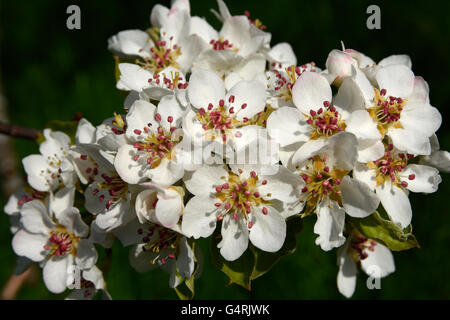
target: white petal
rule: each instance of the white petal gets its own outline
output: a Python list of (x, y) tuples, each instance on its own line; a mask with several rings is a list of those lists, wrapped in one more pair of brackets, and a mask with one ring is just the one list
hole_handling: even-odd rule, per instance
[(315, 243), (321, 246), (322, 250), (328, 251), (336, 247), (339, 247), (345, 243), (345, 237), (343, 236), (343, 232), (345, 221), (345, 213), (344, 209), (340, 208), (337, 202), (324, 200), (317, 205), (317, 220), (314, 226), (314, 233), (320, 236), (316, 238)]
[(281, 147), (296, 143), (297, 142), (309, 140), (310, 132), (310, 126), (306, 122), (306, 118), (298, 109), (290, 107), (281, 107), (270, 114), (269, 118), (267, 120), (267, 128), (269, 135), (279, 143)]
[(363, 94), (360, 87), (355, 80), (350, 77), (344, 79), (338, 91), (338, 92), (334, 98), (333, 103), (338, 111), (341, 113), (344, 119), (347, 119), (351, 113), (359, 110), (363, 110), (367, 113), (364, 109), (365, 109), (365, 100)]
[(370, 276), (379, 277), (381, 278), (386, 276), (395, 271), (395, 265), (392, 253), (389, 249), (380, 243), (376, 243), (374, 247), (374, 251), (371, 251), (365, 248), (364, 252), (368, 254), (367, 258), (361, 260), (361, 269), (365, 272)]
[(347, 214), (353, 217), (358, 218), (363, 218), (368, 216), (372, 214), (377, 208), (380, 202), (380, 201), (373, 191), (363, 182), (353, 179), (348, 176), (345, 176), (342, 181), (340, 188), (342, 195), (343, 206)]
[(130, 184), (137, 184), (145, 179), (143, 168), (142, 166), (133, 160), (135, 154), (135, 150), (133, 146), (126, 144), (118, 148), (117, 154), (114, 161), (114, 165), (117, 172), (121, 179)]
[(216, 228), (217, 216), (223, 210), (216, 208), (215, 203), (220, 202), (218, 199), (205, 195), (201, 196), (196, 196), (189, 200), (184, 210), (182, 222), (182, 231), (186, 236), (195, 238), (196, 239), (200, 237), (209, 237)]
[(352, 256), (348, 251), (348, 246), (347, 244), (339, 249), (338, 254), (338, 261), (339, 269), (337, 277), (337, 286), (340, 293), (349, 299), (353, 294), (356, 288), (357, 272), (357, 268)]
[(29, 233), (24, 230), (19, 230), (14, 236), (12, 242), (12, 247), (15, 253), (19, 256), (26, 257), (36, 262), (40, 262), (46, 257), (46, 253), (44, 247), (47, 243), (49, 236), (45, 236), (40, 234), (35, 234)]
[(138, 65), (129, 63), (120, 63), (118, 66), (120, 73), (120, 78), (116, 85), (118, 89), (123, 90), (130, 91), (134, 91), (141, 92), (144, 88), (149, 87), (149, 79), (153, 78), (153, 74), (147, 70), (143, 68)]
[(269, 62), (270, 61), (280, 63), (284, 65), (296, 65), (297, 63), (297, 59), (291, 45), (289, 43), (283, 42), (284, 43), (279, 43), (273, 47), (271, 49), (267, 54)]
[(212, 40), (216, 40), (219, 36), (217, 31), (203, 18), (202, 18), (196, 16), (192, 17), (191, 16), (190, 25), (190, 34), (195, 34), (197, 35), (201, 38), (207, 43), (208, 43)]
[[(161, 100), (158, 105), (158, 111), (161, 116), (161, 120), (160, 122), (162, 126), (168, 130), (172, 127), (180, 127), (184, 113), (183, 109), (174, 95), (165, 95)], [(169, 122), (169, 117), (172, 117), (172, 122)]]
[(84, 118), (83, 118), (79, 120), (76, 133), (75, 138), (77, 144), (92, 143), (96, 142), (95, 141), (95, 128), (89, 121)]
[(250, 35), (250, 25), (247, 17), (243, 16), (233, 16), (225, 20), (221, 30), (220, 34), (224, 39), (229, 41), (234, 47), (240, 48), (251, 40)]
[(180, 217), (182, 213), (183, 205), (183, 200), (178, 192), (174, 189), (169, 188), (163, 193), (158, 193), (157, 197), (158, 201), (155, 210), (155, 214), (157, 219), (163, 226), (168, 228), (172, 227), (177, 224)]
[[(266, 89), (263, 83), (257, 80), (252, 80), (248, 81), (241, 81), (231, 88), (226, 97), (227, 101), (230, 96), (234, 96), (234, 103), (230, 103), (229, 107), (233, 106), (236, 113), (236, 119), (241, 121), (245, 118), (250, 118), (257, 114), (258, 112), (263, 111), (266, 105)], [(240, 108), (244, 105), (246, 105), (245, 109)]]
[(199, 69), (195, 69), (192, 74), (189, 80), (188, 93), (189, 99), (192, 105), (197, 108), (207, 108), (210, 102), (215, 106), (217, 106), (220, 100), (225, 98), (225, 89), (224, 84), (220, 78), (214, 73), (210, 71), (206, 70)]
[(153, 46), (153, 42), (150, 40), (149, 35), (145, 32), (141, 30), (126, 30), (120, 32), (112, 37), (108, 39), (108, 49), (110, 50), (115, 54), (123, 56), (126, 55), (146, 57), (150, 56), (149, 48)]
[(29, 232), (34, 233), (38, 233), (42, 234), (47, 235), (50, 231), (55, 225), (49, 216), (48, 210), (40, 200), (33, 200), (26, 203), (22, 206), (21, 213), (21, 222), (25, 229)]
[(77, 254), (75, 258), (75, 262), (77, 266), (81, 267), (83, 269), (89, 269), (93, 267), (97, 261), (98, 255), (92, 242), (88, 240), (84, 239), (80, 239), (78, 243), (77, 250)]
[(300, 111), (304, 113), (309, 113), (310, 109), (316, 110), (322, 107), (325, 100), (326, 101), (331, 102), (332, 96), (332, 92), (330, 87), (326, 78), (319, 74), (315, 72), (303, 72), (300, 76), (295, 83), (292, 89), (293, 102)]
[[(39, 191), (49, 191), (55, 185), (54, 181), (48, 181), (47, 180), (45, 174), (50, 168), (45, 158), (41, 155), (30, 155), (22, 159), (22, 163), (25, 171), (28, 177), (27, 181), (33, 188)], [(49, 182), (52, 184), (50, 186)]]
[(407, 55), (391, 55), (381, 60), (378, 64), (380, 66), (385, 67), (391, 65), (396, 65), (398, 64), (406, 66), (409, 68), (411, 68), (412, 64), (410, 57)]
[(412, 129), (398, 128), (390, 128), (387, 133), (390, 137), (394, 146), (398, 149), (406, 151), (407, 153), (421, 155), (429, 155), (431, 152), (431, 147), (429, 137), (425, 136), (420, 132), (411, 128)]
[(410, 102), (412, 103), (406, 103), (402, 112), (400, 121), (403, 127), (407, 130), (412, 131), (416, 130), (417, 131), (428, 138), (436, 132), (440, 126), (442, 122), (442, 117), (437, 109), (426, 104), (421, 102), (415, 102), (417, 103)]
[(142, 100), (137, 100), (132, 106), (128, 112), (126, 117), (127, 125), (126, 135), (128, 138), (136, 140), (136, 135), (134, 132), (135, 129), (141, 130), (145, 127), (148, 127), (148, 124), (151, 123), (150, 130), (155, 132), (159, 124), (154, 119), (156, 108), (152, 103)]
[(73, 259), (72, 255), (68, 255), (63, 257), (58, 257), (54, 256), (45, 263), (43, 270), (43, 279), (45, 284), (49, 291), (56, 294), (61, 293), (67, 288), (67, 282), (69, 275), (70, 268), (68, 267), (72, 265)]
[(390, 65), (379, 70), (376, 75), (376, 79), (378, 83), (380, 89), (386, 89), (388, 95), (396, 97), (407, 98), (412, 93), (414, 85), (414, 81), (415, 77), (411, 69), (404, 65)]
[(383, 206), (390, 218), (394, 223), (399, 224), (403, 228), (407, 227), (411, 223), (412, 215), (412, 210), (411, 205), (409, 201), (408, 196), (404, 190), (399, 187), (392, 185), (390, 181), (386, 181), (383, 185), (376, 187), (376, 193), (380, 199)]
[[(341, 78), (351, 76), (352, 72), (352, 66), (356, 66), (356, 61), (352, 58), (350, 54), (339, 50), (332, 50), (329, 54), (326, 63), (326, 67), (330, 74), (336, 78)], [(336, 79), (332, 79), (333, 82)]]
[(371, 190), (375, 190), (376, 186), (376, 171), (375, 169), (371, 169), (366, 165), (362, 163), (356, 163), (354, 168), (353, 171), (353, 177), (358, 180), (361, 181), (367, 185)]
[(323, 147), (327, 145), (327, 140), (320, 138), (321, 139), (310, 140), (304, 143), (293, 155), (291, 160), (293, 165), (295, 166), (300, 164), (304, 161), (308, 159), (313, 155), (320, 151)]
[(374, 140), (382, 138), (381, 134), (377, 128), (377, 125), (370, 116), (366, 110), (358, 110), (351, 113), (349, 117), (346, 121), (346, 131), (353, 133), (359, 139), (365, 139)]
[(381, 140), (359, 140), (358, 143), (358, 162), (365, 163), (373, 161), (380, 159), (384, 155), (385, 151), (385, 147)]
[[(195, 195), (199, 195), (208, 196), (211, 192), (215, 192), (215, 187), (223, 184), (228, 181), (228, 173), (223, 166), (203, 166), (197, 170), (192, 173), (186, 173), (184, 180), (186, 186), (189, 191)], [(223, 179), (220, 177), (224, 177)]]
[(242, 217), (237, 221), (236, 221), (231, 214), (227, 214), (223, 220), (221, 229), (222, 239), (217, 246), (220, 250), (220, 252), (224, 259), (228, 261), (233, 261), (237, 259), (244, 253), (248, 246), (249, 233), (247, 229), (247, 225)]
[(267, 206), (267, 214), (265, 215), (261, 212), (262, 208), (255, 208), (256, 212), (253, 213), (253, 221), (254, 223), (250, 231), (249, 239), (255, 247), (267, 252), (275, 252), (282, 248), (286, 235), (286, 224), (285, 220), (276, 209), (271, 206)]
[[(401, 173), (402, 179), (408, 183), (407, 189), (413, 192), (433, 193), (433, 192), (437, 191), (439, 183), (442, 181), (438, 169), (429, 166), (413, 164), (409, 164)], [(414, 179), (411, 180), (409, 179), (410, 175), (414, 175)]]

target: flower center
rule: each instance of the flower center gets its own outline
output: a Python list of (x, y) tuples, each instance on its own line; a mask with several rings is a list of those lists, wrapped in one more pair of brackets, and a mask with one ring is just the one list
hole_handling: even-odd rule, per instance
[(317, 155), (309, 159), (310, 163), (306, 165), (304, 170), (300, 170), (300, 175), (305, 182), (305, 186), (302, 190), (304, 196), (301, 202), (306, 201), (306, 208), (302, 216), (306, 216), (312, 213), (323, 199), (326, 196), (342, 205), (341, 192), (339, 186), (341, 183), (344, 176), (348, 174), (348, 171), (339, 169), (329, 168), (326, 163), (326, 156), (322, 157)]
[(320, 108), (319, 110), (315, 111), (311, 109), (309, 115), (304, 115), (308, 118), (306, 122), (312, 127), (311, 140), (319, 139), (319, 138), (323, 137), (327, 138), (335, 134), (345, 130), (346, 126), (345, 122), (341, 118), (341, 116), (338, 112), (334, 106), (330, 105), (330, 101), (324, 101), (324, 108)]
[[(309, 67), (308, 65), (296, 66), (292, 65), (292, 66), (285, 68), (285, 70), (287, 77), (284, 76), (279, 70), (275, 69), (271, 70), (271, 73), (273, 73), (277, 79), (274, 81), (274, 85), (273, 89), (279, 98), (283, 99), (287, 102), (292, 100), (292, 88), (296, 81), (299, 76), (305, 71), (307, 71), (316, 64), (313, 62), (311, 62)], [(277, 62), (273, 62), (270, 67), (274, 68), (277, 67)], [(278, 66), (280, 68), (283, 66), (279, 63)], [(270, 76), (268, 76), (267, 80), (270, 80)], [(269, 88), (272, 85), (268, 84)], [(313, 69), (309, 71), (314, 72)]]
[(188, 82), (187, 82), (181, 77), (179, 72), (177, 72), (173, 73), (171, 70), (170, 74), (170, 78), (169, 78), (164, 74), (161, 75), (157, 73), (153, 75), (153, 77), (148, 79), (148, 82), (157, 84), (157, 85), (166, 87), (167, 89), (174, 90), (175, 88), (182, 89), (186, 89), (188, 86)]
[[(100, 176), (104, 181), (97, 183), (98, 189), (93, 189), (93, 194), (95, 197), (100, 190), (107, 190), (109, 194), (110, 198), (105, 204), (106, 209), (109, 210), (112, 204), (120, 200), (126, 200), (127, 198), (128, 184), (126, 183), (115, 173), (110, 176), (104, 173)], [(98, 198), (99, 201), (102, 202), (104, 201), (105, 197), (102, 193)]]
[[(159, 254), (155, 258), (155, 259), (150, 262), (154, 264), (158, 262), (161, 264), (166, 264), (169, 259), (174, 259), (178, 253), (178, 245), (182, 235), (174, 231), (155, 224), (150, 224), (146, 230), (143, 228), (139, 228), (137, 231), (138, 235), (142, 236), (142, 240), (145, 244), (143, 250)], [(169, 252), (166, 256), (162, 251)]]
[(377, 126), (380, 133), (384, 136), (387, 131), (389, 127), (393, 126), (395, 128), (402, 128), (401, 123), (399, 122), (403, 108), (406, 102), (407, 101), (397, 97), (390, 96), (386, 97), (386, 89), (379, 90), (374, 87), (375, 95), (374, 102), (374, 106), (368, 109), (370, 116), (377, 122)]
[[(401, 180), (400, 174), (402, 170), (406, 168), (408, 159), (414, 158), (412, 154), (404, 153), (399, 153), (393, 152), (393, 145), (389, 144), (383, 157), (379, 159), (372, 162), (367, 163), (368, 167), (376, 170), (376, 180), (377, 186), (384, 184), (386, 180), (390, 180), (394, 185), (400, 186), (407, 187), (409, 183)], [(416, 175), (412, 174), (408, 176), (408, 180), (414, 180)]]
[[(216, 207), (224, 207), (225, 211), (224, 214), (218, 214), (217, 220), (223, 220), (225, 214), (230, 214), (237, 221), (241, 217), (247, 221), (249, 229), (253, 226), (253, 222), (249, 221), (249, 216), (255, 208), (265, 205), (271, 205), (269, 201), (265, 200), (258, 190), (258, 186), (267, 184), (266, 180), (259, 181), (259, 179), (255, 171), (251, 171), (249, 179), (243, 180), (236, 174), (230, 173), (227, 181), (215, 187), (216, 192), (214, 196), (222, 202), (215, 203)], [(262, 214), (267, 214), (269, 210), (265, 207), (261, 207)], [(225, 176), (220, 178), (225, 179)]]
[(150, 48), (151, 57), (142, 59), (137, 59), (135, 63), (146, 69), (153, 71), (154, 73), (158, 73), (162, 70), (170, 66), (171, 66), (179, 70), (179, 66), (177, 62), (178, 57), (181, 55), (181, 48), (176, 44), (172, 44), (173, 37), (171, 37), (169, 42), (166, 41), (156, 40), (154, 46)]
[(50, 236), (46, 245), (44, 245), (44, 249), (48, 251), (47, 255), (51, 257), (52, 256), (66, 256), (67, 252), (73, 255), (76, 255), (76, 245), (79, 239), (71, 233), (63, 226), (58, 226), (55, 230), (50, 232)]
[[(133, 144), (133, 146), (137, 151), (134, 157), (134, 161), (145, 162), (147, 166), (152, 169), (158, 167), (161, 162), (164, 158), (171, 160), (172, 158), (172, 152), (175, 145), (180, 141), (181, 137), (174, 137), (173, 134), (177, 127), (171, 127), (169, 131), (165, 129), (160, 125), (156, 130), (156, 132), (150, 130), (152, 124), (150, 123), (141, 130), (136, 129), (132, 132), (136, 135), (144, 138), (140, 141)], [(161, 115), (157, 112), (154, 117), (157, 122), (161, 121)], [(171, 124), (173, 121), (173, 117), (169, 115), (167, 121)]]
[[(229, 100), (230, 105), (228, 109), (225, 106), (224, 100), (219, 100), (219, 106), (215, 107), (210, 102), (206, 111), (205, 108), (200, 108), (195, 117), (201, 122), (202, 127), (206, 132), (206, 137), (211, 140), (215, 140), (217, 136), (221, 136), (223, 142), (227, 142), (227, 134), (229, 134), (229, 130), (235, 129), (251, 123), (248, 118), (244, 118), (243, 121), (238, 121), (235, 117), (238, 112), (246, 108), (247, 104), (242, 104), (236, 112), (235, 108), (232, 104), (236, 98), (230, 95)], [(234, 135), (238, 138), (242, 136), (241, 131), (236, 131)]]
[(120, 135), (125, 133), (127, 127), (122, 115), (118, 114), (114, 112), (114, 120), (112, 121), (112, 125), (111, 129), (116, 135)]
[(212, 46), (213, 50), (219, 51), (222, 50), (228, 50), (233, 48), (233, 46), (228, 40), (224, 40), (221, 36), (219, 39), (210, 41), (210, 45)]
[(353, 258), (356, 263), (360, 264), (360, 262), (368, 257), (368, 253), (364, 251), (366, 250), (366, 249), (372, 252), (374, 251), (374, 247), (378, 244), (376, 242), (372, 240), (367, 238), (361, 234), (358, 234), (352, 238), (349, 248), (349, 250), (352, 250), (353, 254), (352, 253)]

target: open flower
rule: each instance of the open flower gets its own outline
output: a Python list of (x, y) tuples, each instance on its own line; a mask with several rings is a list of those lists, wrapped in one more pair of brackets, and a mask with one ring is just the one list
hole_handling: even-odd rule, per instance
[(222, 222), (221, 228), (222, 240), (218, 245), (221, 255), (227, 260), (232, 261), (238, 259), (248, 247), (248, 241), (263, 251), (276, 252), (282, 247), (286, 234), (286, 218), (301, 211), (301, 206), (293, 208), (303, 181), (283, 167), (276, 167), (276, 172), (266, 176), (262, 167), (242, 166), (234, 165), (231, 171), (222, 166), (205, 166), (200, 168), (184, 180), (188, 190), (195, 195), (187, 204), (183, 213), (182, 226), (182, 231), (188, 236), (196, 238), (210, 236), (216, 227), (218, 221)]
[(70, 187), (74, 185), (76, 177), (70, 158), (69, 152), (70, 144), (70, 138), (62, 132), (54, 131), (50, 129), (45, 129), (43, 133), (46, 140), (39, 147), (40, 154), (32, 155), (25, 157), (22, 161), (25, 170), (27, 174), (27, 182), (35, 189), (43, 192), (54, 191), (59, 188)]
[(349, 299), (355, 291), (357, 276), (357, 267), (360, 267), (368, 275), (378, 279), (387, 276), (395, 271), (395, 266), (392, 253), (387, 247), (380, 243), (371, 239), (366, 238), (354, 229), (351, 234), (347, 239), (345, 245), (338, 249), (337, 258), (339, 269), (337, 277), (337, 286), (340, 293)]
[(363, 107), (365, 101), (353, 99), (359, 92), (359, 87), (343, 84), (340, 89), (335, 99), (332, 103), (332, 89), (324, 76), (316, 72), (303, 71), (299, 76), (292, 88), (292, 97), (295, 107), (280, 107), (270, 115), (267, 121), (267, 128), (269, 135), (279, 143), (281, 147), (280, 157), (283, 164), (288, 167), (299, 158), (304, 158), (322, 148), (327, 142), (330, 137), (345, 131), (353, 133), (358, 139), (358, 158), (373, 160), (382, 155), (383, 149), (380, 139), (381, 135), (367, 112), (355, 113), (354, 108), (358, 108), (357, 102)]
[(412, 209), (408, 197), (408, 191), (416, 192), (431, 193), (437, 191), (441, 179), (438, 169), (429, 166), (407, 163), (415, 156), (396, 149), (393, 144), (387, 144), (384, 156), (372, 162), (364, 164), (358, 163), (354, 169), (354, 177), (368, 185), (371, 189), (375, 191), (388, 215), (393, 222), (399, 224), (403, 229), (411, 223), (412, 215)]
[(150, 179), (155, 183), (166, 186), (172, 185), (182, 177), (184, 172), (183, 165), (178, 159), (182, 149), (179, 143), (182, 138), (181, 131), (176, 129), (180, 128), (183, 111), (175, 97), (168, 95), (161, 100), (158, 105), (158, 109), (151, 103), (144, 100), (138, 100), (134, 102), (126, 117), (126, 126), (125, 134), (127, 138), (127, 142), (118, 149), (114, 162), (115, 168), (122, 180), (130, 184), (137, 184)]
[(196, 248), (194, 252), (193, 247), (177, 225), (172, 228), (165, 228), (157, 224), (146, 222), (142, 224), (137, 219), (135, 219), (114, 233), (122, 242), (124, 246), (134, 245), (131, 250), (129, 258), (131, 264), (135, 270), (141, 273), (152, 271), (159, 266), (161, 269), (170, 274), (169, 285), (173, 288), (177, 287), (184, 279), (188, 279), (192, 277), (196, 268), (196, 264), (201, 263), (198, 248)]
[(303, 178), (305, 184), (299, 201), (305, 202), (304, 217), (313, 213), (317, 213), (317, 221), (314, 227), (314, 232), (319, 235), (315, 242), (325, 251), (341, 246), (345, 241), (343, 234), (346, 213), (352, 217), (361, 218), (367, 217), (375, 211), (380, 201), (375, 194), (366, 184), (349, 176), (356, 162), (357, 156), (357, 141), (355, 136), (350, 133), (344, 132), (330, 137), (324, 147), (310, 154), (305, 154), (303, 158), (298, 158), (294, 164), (296, 168), (294, 172)]
[(210, 71), (197, 69), (192, 73), (188, 90), (188, 94), (192, 109), (186, 115), (183, 122), (183, 129), (187, 132), (194, 143), (206, 145), (212, 142), (223, 144), (231, 143), (234, 150), (245, 148), (250, 142), (249, 136), (257, 136), (253, 133), (264, 128), (258, 126), (252, 125), (251, 118), (263, 111), (266, 106), (266, 93), (264, 84), (256, 80), (239, 82), (227, 91), (222, 80), (217, 75)]
[(43, 269), (43, 276), (44, 282), (49, 290), (54, 293), (61, 293), (73, 282), (73, 268), (77, 267), (81, 270), (92, 268), (97, 261), (97, 253), (92, 243), (86, 239), (90, 229), (82, 220), (77, 208), (72, 207), (73, 199), (73, 192), (68, 190), (61, 198), (56, 197), (47, 206), (39, 200), (33, 200), (24, 204), (21, 210), (21, 221), (22, 227), (15, 235), (12, 241), (13, 249), (17, 255), (26, 257), (36, 262), (40, 262)]

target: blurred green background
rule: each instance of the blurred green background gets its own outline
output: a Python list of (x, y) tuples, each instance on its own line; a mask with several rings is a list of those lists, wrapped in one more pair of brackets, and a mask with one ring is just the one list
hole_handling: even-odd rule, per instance
[[(40, 129), (51, 119), (70, 120), (78, 110), (94, 124), (98, 124), (116, 110), (121, 110), (123, 98), (116, 89), (113, 75), (114, 61), (107, 49), (107, 38), (119, 31), (133, 28), (146, 29), (149, 25), (149, 16), (155, 1), (4, 1), (0, 2), (1, 62), (1, 74), (4, 94), (7, 99), (11, 123)], [(291, 43), (300, 63), (313, 61), (323, 69), (329, 51), (340, 46), (341, 39), (347, 47), (362, 51), (377, 61), (391, 54), (406, 53), (412, 57), (414, 74), (423, 76), (429, 82), (431, 103), (440, 110), (443, 116), (443, 124), (438, 133), (442, 149), (450, 150), (450, 58), (450, 1), (390, 1), (386, 2), (362, 1), (333, 1), (242, 0), (227, 2), (232, 13), (241, 14), (248, 9), (254, 18), (260, 18), (272, 34), (272, 45), (286, 41)], [(450, 299), (450, 219), (449, 215), (450, 175), (444, 174), (438, 193), (429, 195), (411, 194), (411, 200), (414, 208), (413, 227), (421, 248), (395, 254), (397, 272), (381, 281), (382, 290), (368, 290), (365, 286), (366, 276), (360, 273), (354, 299)], [(312, 231), (315, 218), (306, 219), (296, 253), (285, 258), (267, 274), (254, 281), (251, 293), (235, 285), (226, 286), (227, 277), (211, 265), (207, 239), (200, 242), (205, 258), (204, 274), (196, 283), (196, 299), (342, 299), (336, 288), (336, 251), (324, 252), (314, 244), (315, 236)], [(146, 274), (136, 274), (127, 262), (128, 250), (115, 243), (112, 268), (106, 278), (113, 299), (176, 299), (176, 294), (168, 287), (168, 275), (159, 270)], [(11, 273), (15, 259), (11, 248), (8, 217), (3, 213), (0, 217), (0, 288), (4, 285)], [(40, 280), (33, 286), (26, 285), (19, 294), (18, 299), (52, 299), (64, 297), (50, 294)], [(192, 14), (205, 17), (216, 27), (220, 26), (208, 9), (217, 7), (214, 0), (192, 0)], [(67, 30), (66, 25), (66, 7), (74, 3), (80, 4), (81, 12), (81, 30)], [(371, 4), (378, 4), (381, 9), (381, 30), (367, 30), (366, 25), (366, 8)], [(29, 141), (15, 140), (14, 145), (20, 158), (38, 151), (37, 145)], [(169, 1), (157, 1), (167, 6)], [(2, 196), (0, 206), (7, 200)]]

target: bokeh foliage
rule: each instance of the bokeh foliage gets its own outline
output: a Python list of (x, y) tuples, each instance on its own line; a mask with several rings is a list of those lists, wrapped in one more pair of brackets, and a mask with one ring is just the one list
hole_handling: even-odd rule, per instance
[[(114, 60), (106, 48), (107, 38), (121, 30), (148, 27), (150, 10), (156, 2), (168, 5), (168, 1), (8, 1), (4, 0), (0, 2), (1, 72), (4, 93), (8, 101), (11, 123), (40, 129), (52, 119), (70, 120), (78, 110), (95, 125), (122, 107), (123, 96), (115, 89), (114, 73)], [(241, 0), (227, 2), (232, 13), (237, 14), (249, 10), (254, 18), (260, 18), (272, 33), (272, 44), (284, 41), (291, 43), (300, 63), (314, 61), (322, 69), (330, 49), (339, 48), (341, 40), (350, 48), (362, 51), (377, 61), (390, 54), (407, 53), (412, 57), (414, 74), (423, 76), (429, 82), (431, 103), (443, 114), (443, 124), (438, 134), (443, 149), (450, 150), (450, 40), (450, 1), (335, 1)], [(450, 175), (442, 174), (443, 180), (437, 193), (429, 195), (412, 194), (414, 233), (422, 248), (395, 253), (396, 273), (382, 280), (382, 290), (369, 290), (365, 287), (366, 275), (360, 274), (354, 298), (367, 299), (450, 299), (450, 258), (447, 253), (450, 242), (450, 207), (447, 202), (450, 192)], [(204, 254), (205, 264), (202, 277), (195, 283), (196, 299), (342, 299), (336, 288), (336, 252), (324, 252), (314, 244), (315, 236), (312, 231), (315, 218), (310, 217), (305, 220), (295, 253), (283, 259), (268, 273), (252, 282), (251, 293), (236, 285), (225, 286), (228, 277), (212, 266), (208, 240), (199, 241)], [(128, 263), (128, 250), (116, 242), (113, 248), (113, 265), (107, 277), (108, 287), (115, 299), (176, 299), (176, 293), (168, 287), (168, 275), (159, 270), (146, 274), (137, 274)], [(11, 248), (8, 217), (0, 214), (0, 287), (6, 282), (12, 270), (15, 258)], [(24, 286), (18, 299), (52, 299), (61, 297), (50, 294), (40, 280), (36, 286)], [(206, 17), (215, 27), (220, 26), (208, 9), (216, 6), (215, 0), (192, 0), (192, 13)], [(66, 25), (66, 7), (75, 2), (81, 7), (81, 30), (67, 30)], [(367, 30), (366, 25), (366, 7), (371, 4), (378, 4), (381, 9), (381, 30)], [(23, 140), (14, 142), (19, 158), (38, 151), (37, 144)], [(1, 197), (0, 206), (4, 205), (6, 199)]]

